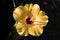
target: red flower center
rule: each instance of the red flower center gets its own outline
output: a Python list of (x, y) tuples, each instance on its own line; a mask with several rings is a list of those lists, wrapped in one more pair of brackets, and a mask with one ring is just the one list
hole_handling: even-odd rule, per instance
[(27, 24), (32, 24), (34, 22), (30, 20), (32, 18), (28, 17), (26, 20)]

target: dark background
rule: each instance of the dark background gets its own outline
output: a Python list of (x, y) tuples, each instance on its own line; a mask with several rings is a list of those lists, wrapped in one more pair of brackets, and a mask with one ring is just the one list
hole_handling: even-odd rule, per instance
[[(49, 16), (49, 22), (45, 28), (44, 27), (44, 32), (41, 36), (37, 37), (30, 36), (26, 37), (22, 37), (21, 40), (60, 40), (60, 0), (24, 0), (26, 1), (22, 0), (16, 0), (16, 7), (22, 3), (23, 3), (24, 6), (27, 2), (28, 3), (39, 4), (41, 8), (41, 10), (45, 11), (47, 14), (45, 14)], [(1, 31), (0, 34), (1, 32), (1, 37), (0, 35), (1, 38), (0, 39), (3, 40), (7, 40), (9, 34), (11, 30), (13, 25), (14, 25), (15, 22), (12, 16), (13, 13), (12, 13), (14, 9), (13, 4), (13, 0), (1, 0), (0, 3), (0, 9), (1, 7), (0, 11), (1, 9), (0, 18), (1, 21), (0, 22), (1, 26), (0, 24)]]

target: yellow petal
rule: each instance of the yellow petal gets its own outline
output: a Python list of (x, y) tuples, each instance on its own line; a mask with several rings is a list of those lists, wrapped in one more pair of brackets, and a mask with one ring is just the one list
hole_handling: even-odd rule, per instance
[(14, 17), (15, 21), (19, 21), (21, 17), (22, 13), (22, 8), (21, 10), (22, 6), (20, 6), (16, 8), (13, 12), (13, 19)]
[(24, 9), (27, 13), (29, 10), (29, 4), (27, 4), (24, 6)]
[(43, 11), (41, 9), (38, 15), (41, 16), (45, 16), (46, 13)]
[(35, 36), (34, 28), (30, 27), (28, 29), (28, 33), (31, 35)]
[(32, 11), (31, 12), (34, 17), (36, 17), (38, 14), (40, 10), (40, 8), (38, 4), (34, 4), (32, 8)]
[(28, 36), (28, 33), (26, 29), (25, 34), (24, 36)]
[[(48, 23), (48, 16), (44, 14), (44, 16), (43, 13), (39, 13), (39, 15), (36, 17), (34, 24), (40, 24), (41, 25), (41, 27), (43, 27), (46, 26), (46, 24)], [(42, 16), (43, 15), (43, 16)]]
[(43, 23), (44, 21), (44, 24), (40, 26), (44, 26), (43, 27), (47, 25), (48, 21), (48, 16), (47, 15), (43, 16), (42, 21)]
[(33, 6), (32, 2), (29, 6), (29, 11), (31, 11)]
[(40, 27), (40, 25), (35, 25), (31, 26), (28, 30), (29, 30), (29, 34), (35, 36), (39, 36), (43, 33), (43, 29), (44, 28)]
[(19, 23), (16, 24), (16, 29), (19, 35), (23, 35), (26, 30), (24, 25), (23, 24), (19, 22)]
[(39, 25), (33, 25), (35, 26), (31, 26), (33, 27), (35, 32), (35, 36), (40, 36), (43, 32), (43, 28)]

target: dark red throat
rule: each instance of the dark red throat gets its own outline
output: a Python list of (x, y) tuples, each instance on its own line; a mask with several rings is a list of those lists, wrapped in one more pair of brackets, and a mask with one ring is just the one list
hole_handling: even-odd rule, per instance
[(26, 20), (27, 24), (32, 24), (33, 22), (29, 20), (32, 18), (27, 18)]

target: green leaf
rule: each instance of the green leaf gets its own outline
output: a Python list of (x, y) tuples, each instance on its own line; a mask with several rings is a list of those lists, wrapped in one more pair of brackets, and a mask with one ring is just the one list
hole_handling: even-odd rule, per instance
[(11, 40), (18, 40), (18, 34), (15, 27), (12, 27), (12, 33), (11, 37), (12, 35)]

